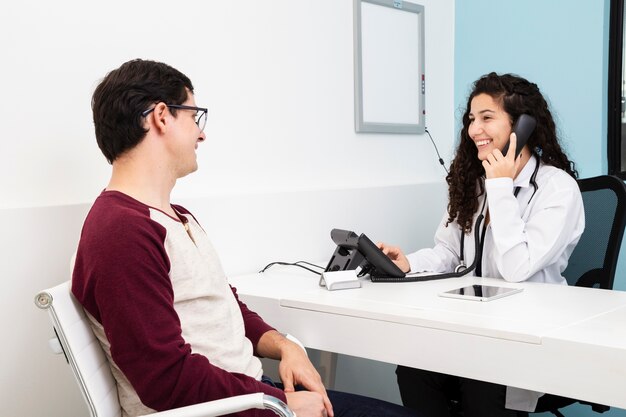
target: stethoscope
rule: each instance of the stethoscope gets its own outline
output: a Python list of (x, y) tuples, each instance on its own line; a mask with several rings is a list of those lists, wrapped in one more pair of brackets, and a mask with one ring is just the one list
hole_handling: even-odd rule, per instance
[[(461, 230), (460, 248), (459, 263), (454, 270), (455, 275), (456, 274), (464, 275), (477, 268), (477, 275), (480, 276), (481, 272), (481, 265), (482, 253), (487, 224), (483, 225), (482, 231), (479, 235), (480, 226), (484, 218), (484, 211), (486, 204), (487, 196), (485, 195), (480, 213), (477, 219), (474, 229), (475, 249), (476, 247), (474, 261), (470, 267), (467, 267), (464, 257), (464, 243), (465, 233)], [(538, 155), (534, 154), (536, 161), (535, 167), (530, 179), (530, 184), (533, 186), (534, 190), (528, 202), (528, 205), (538, 190), (536, 179), (540, 164), (540, 159)], [(514, 196), (517, 197), (522, 187), (516, 186), (514, 192)]]

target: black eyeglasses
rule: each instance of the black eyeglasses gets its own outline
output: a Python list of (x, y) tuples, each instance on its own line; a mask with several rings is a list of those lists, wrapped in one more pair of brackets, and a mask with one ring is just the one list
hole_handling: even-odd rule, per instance
[[(208, 110), (207, 108), (203, 108), (191, 106), (183, 105), (170, 104), (166, 104), (167, 107), (172, 108), (184, 110), (192, 110), (196, 111), (196, 117), (195, 122), (200, 129), (201, 133), (204, 129), (206, 124), (207, 118), (207, 114)], [(153, 108), (146, 110), (141, 113), (142, 117), (145, 117), (155, 109), (155, 106)]]

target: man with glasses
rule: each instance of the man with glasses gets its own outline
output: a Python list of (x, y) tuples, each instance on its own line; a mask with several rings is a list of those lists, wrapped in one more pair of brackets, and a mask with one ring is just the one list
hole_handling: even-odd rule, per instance
[[(213, 247), (195, 218), (185, 208), (170, 203), (170, 195), (177, 179), (197, 170), (196, 150), (205, 137), (207, 109), (196, 106), (191, 80), (169, 65), (152, 61), (133, 60), (108, 73), (93, 93), (92, 106), (97, 144), (112, 167), (111, 178), (106, 188), (95, 201), (85, 221), (78, 248), (72, 280), (72, 292), (82, 305), (105, 352), (118, 386), (118, 393), (125, 416), (135, 416), (246, 393), (261, 392), (283, 399), (301, 417), (329, 417), (336, 416), (355, 417), (361, 415), (406, 417), (414, 414), (400, 406), (354, 395), (326, 391), (317, 372), (302, 349), (284, 337), (238, 300), (236, 293), (229, 285)], [(262, 364), (256, 355), (281, 360), (280, 372), (284, 391), (262, 378)], [(261, 412), (254, 410), (240, 414), (251, 416)], [(306, 389), (295, 392), (295, 384)]]

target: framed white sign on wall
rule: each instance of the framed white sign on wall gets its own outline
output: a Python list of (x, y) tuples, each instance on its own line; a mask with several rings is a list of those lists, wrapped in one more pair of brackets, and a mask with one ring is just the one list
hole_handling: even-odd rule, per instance
[(425, 128), (425, 111), (424, 107), (425, 87), (424, 58), (424, 6), (399, 0), (354, 0), (355, 121), (356, 132), (401, 133), (423, 133)]

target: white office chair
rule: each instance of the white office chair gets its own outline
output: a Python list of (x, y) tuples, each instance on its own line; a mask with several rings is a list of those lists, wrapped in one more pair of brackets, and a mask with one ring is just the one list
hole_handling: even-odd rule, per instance
[[(92, 417), (118, 417), (122, 415), (117, 393), (116, 382), (110, 370), (107, 359), (98, 341), (92, 331), (83, 309), (70, 292), (70, 280), (40, 293), (35, 297), (35, 304), (40, 308), (47, 310), (55, 330), (56, 338), (51, 339), (49, 343), (55, 353), (63, 353), (72, 370)], [(149, 416), (156, 417), (214, 417), (255, 408), (271, 410), (281, 417), (296, 417), (294, 413), (280, 399), (260, 393), (254, 393), (193, 405), (172, 410), (154, 413)]]

